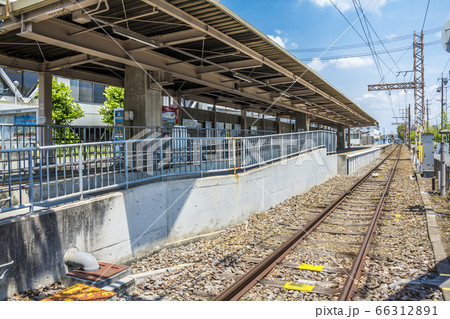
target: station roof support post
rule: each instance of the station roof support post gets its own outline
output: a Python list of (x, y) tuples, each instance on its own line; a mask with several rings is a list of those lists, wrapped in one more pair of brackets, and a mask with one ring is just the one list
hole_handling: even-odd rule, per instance
[(338, 124), (337, 127), (337, 149), (345, 149), (345, 138), (344, 125), (340, 124)]
[(241, 129), (244, 130), (244, 135), (246, 135), (246, 133), (245, 131), (249, 130), (248, 129), (247, 116), (247, 112), (245, 108), (241, 109), (240, 121), (241, 125)]
[(300, 112), (296, 112), (295, 115), (296, 127), (296, 131), (309, 131), (309, 122), (308, 115), (304, 113)]
[(133, 120), (124, 121), (125, 125), (154, 127), (158, 127), (162, 125), (162, 104), (161, 91), (156, 89), (150, 89), (149, 80), (147, 72), (138, 67), (126, 66), (125, 69), (125, 80), (124, 103), (124, 111), (132, 111), (134, 114)]
[[(38, 72), (39, 94), (39, 103), (38, 112), (36, 120), (36, 124), (41, 125), (52, 125), (52, 74), (49, 72)], [(47, 129), (43, 128), (44, 129), (39, 129), (38, 136), (39, 146), (45, 146), (52, 145), (52, 134)]]
[(347, 127), (347, 148), (351, 148), (351, 128), (349, 127)]

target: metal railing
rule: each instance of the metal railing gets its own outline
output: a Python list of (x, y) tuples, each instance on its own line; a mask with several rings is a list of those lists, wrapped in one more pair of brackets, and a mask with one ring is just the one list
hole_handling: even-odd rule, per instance
[(174, 127), (156, 127), (134, 126), (74, 126), (52, 125), (17, 125), (0, 124), (0, 145), (1, 149), (17, 149), (47, 145), (56, 145), (86, 143), (105, 142), (109, 142), (118, 140), (151, 138), (164, 137), (238, 137), (268, 135), (275, 133), (273, 131), (251, 130), (223, 129), (190, 128), (178, 126)]
[(1, 150), (0, 173), (0, 208), (4, 211), (62, 201), (71, 198), (115, 189), (153, 180), (163, 180), (168, 177), (185, 176), (203, 176), (207, 174), (222, 172), (237, 172), (320, 148), (326, 148), (328, 154), (334, 154), (336, 150), (336, 134), (328, 131), (306, 132), (265, 136), (221, 138), (213, 137), (209, 138), (189, 137), (143, 139), (109, 142), (87, 143)]

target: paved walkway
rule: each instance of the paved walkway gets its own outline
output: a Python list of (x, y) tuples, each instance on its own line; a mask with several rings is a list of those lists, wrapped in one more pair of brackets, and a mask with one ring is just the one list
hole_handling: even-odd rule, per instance
[(442, 290), (444, 299), (450, 302), (450, 264), (448, 261), (442, 242), (442, 238), (439, 227), (438, 227), (433, 206), (426, 191), (421, 188), (421, 175), (416, 174), (418, 183), (420, 190), (426, 213), (428, 232), (429, 237), (432, 244), (436, 265), (436, 271), (439, 276), (425, 284), (438, 287)]

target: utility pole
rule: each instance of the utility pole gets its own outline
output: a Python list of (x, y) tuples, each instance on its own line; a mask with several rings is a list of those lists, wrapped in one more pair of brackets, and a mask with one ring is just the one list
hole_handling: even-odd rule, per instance
[(406, 109), (400, 109), (400, 116), (398, 117), (394, 117), (394, 119), (398, 119), (401, 121), (397, 121), (394, 123), (391, 124), (393, 125), (404, 125), (404, 134), (403, 141), (404, 139), (404, 144), (407, 145), (407, 140), (408, 122), (408, 108), (404, 108)]
[(426, 119), (427, 117), (426, 124), (426, 132), (430, 131), (429, 130), (429, 99), (427, 99), (426, 102)]
[[(444, 134), (441, 134), (441, 153), (440, 160), (441, 164), (440, 179), (440, 196), (446, 196), (446, 178), (445, 173), (446, 167), (445, 163), (444, 148), (445, 143), (444, 138)], [(441, 82), (441, 115), (441, 131), (444, 130), (444, 87), (447, 83), (448, 79), (444, 78), (442, 73), (440, 78)]]
[(411, 131), (411, 106), (409, 103), (408, 108), (408, 134), (407, 132), (408, 140), (408, 149), (411, 150), (411, 143), (410, 139)]

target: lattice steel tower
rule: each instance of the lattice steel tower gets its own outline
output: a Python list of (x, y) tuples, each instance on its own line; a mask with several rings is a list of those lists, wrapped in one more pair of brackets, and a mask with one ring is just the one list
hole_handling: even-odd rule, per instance
[[(414, 109), (414, 123), (416, 131), (415, 140), (416, 150), (418, 150), (418, 136), (422, 135), (424, 131), (425, 119), (425, 92), (424, 69), (424, 44), (423, 40), (424, 38), (423, 31), (421, 31), (420, 35), (414, 32), (413, 59), (414, 57), (414, 82), (386, 84), (376, 84), (368, 86), (368, 91), (397, 90), (401, 90), (414, 89), (414, 98), (415, 102)], [(419, 137), (419, 142), (422, 140)]]
[(415, 145), (417, 145), (417, 133), (423, 134), (424, 130), (425, 120), (425, 93), (424, 70), (424, 55), (423, 30), (419, 35), (414, 32), (414, 81), (415, 85), (414, 92), (415, 106), (414, 113), (415, 117), (416, 137), (416, 141)]

